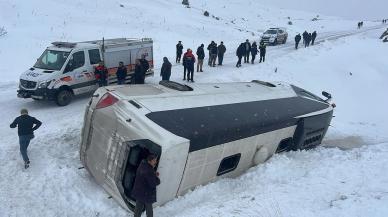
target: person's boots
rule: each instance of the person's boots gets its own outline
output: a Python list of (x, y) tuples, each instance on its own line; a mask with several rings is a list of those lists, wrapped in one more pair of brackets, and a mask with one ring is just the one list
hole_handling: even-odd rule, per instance
[(30, 161), (26, 161), (24, 165), (25, 170), (26, 169), (29, 168)]

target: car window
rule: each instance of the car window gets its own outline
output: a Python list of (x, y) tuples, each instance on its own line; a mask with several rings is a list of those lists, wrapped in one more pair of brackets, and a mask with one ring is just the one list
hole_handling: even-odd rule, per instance
[(85, 62), (85, 56), (84, 51), (80, 51), (75, 53), (74, 53), (70, 58), (64, 72), (65, 73), (72, 71), (83, 66), (84, 66)]
[(94, 50), (90, 50), (88, 51), (89, 55), (90, 64), (97, 64), (102, 61), (101, 60), (99, 49), (92, 49)]

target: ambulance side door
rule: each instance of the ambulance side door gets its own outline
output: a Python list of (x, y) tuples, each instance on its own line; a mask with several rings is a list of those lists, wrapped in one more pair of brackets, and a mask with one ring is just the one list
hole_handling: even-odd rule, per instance
[(71, 87), (75, 95), (81, 94), (85, 92), (86, 92), (87, 87), (83, 73), (87, 72), (88, 64), (86, 63), (85, 52), (84, 50), (81, 50), (73, 52), (68, 61), (62, 76), (61, 77), (61, 81), (65, 82), (66, 85)]
[(99, 87), (95, 78), (94, 71), (95, 71), (95, 67), (102, 61), (101, 52), (99, 48), (91, 48), (93, 49), (89, 49), (86, 51), (87, 55), (87, 61), (89, 66), (88, 67), (87, 72), (84, 73), (86, 81), (90, 85), (87, 87), (89, 87), (88, 91), (94, 91)]

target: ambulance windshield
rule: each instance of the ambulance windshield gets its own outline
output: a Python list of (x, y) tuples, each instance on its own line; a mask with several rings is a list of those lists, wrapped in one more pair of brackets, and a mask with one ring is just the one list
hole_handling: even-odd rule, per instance
[(47, 48), (37, 61), (34, 66), (36, 68), (44, 69), (49, 70), (60, 70), (64, 64), (69, 55), (70, 52), (65, 51), (49, 50)]

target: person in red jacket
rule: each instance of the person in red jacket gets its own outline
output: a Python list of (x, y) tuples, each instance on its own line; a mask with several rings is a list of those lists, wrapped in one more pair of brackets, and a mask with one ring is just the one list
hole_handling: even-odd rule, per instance
[(95, 73), (94, 71), (95, 77), (100, 87), (105, 86), (107, 86), (108, 71), (106, 67), (105, 67), (103, 62), (100, 62), (98, 66), (95, 69)]
[(194, 64), (196, 60), (195, 61), (195, 56), (193, 54), (191, 49), (187, 49), (189, 50), (184, 54), (183, 59), (184, 66), (186, 67), (187, 71), (187, 81), (189, 81), (194, 82), (193, 78), (194, 76)]

